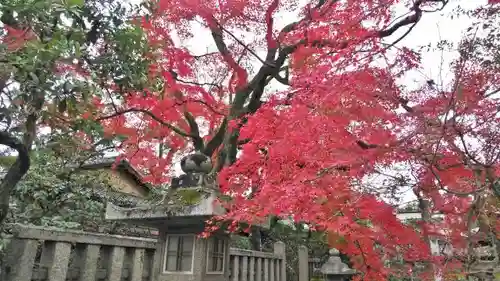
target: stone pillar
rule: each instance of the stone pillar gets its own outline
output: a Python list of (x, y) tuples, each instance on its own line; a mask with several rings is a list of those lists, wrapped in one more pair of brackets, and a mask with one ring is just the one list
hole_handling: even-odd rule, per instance
[(279, 241), (275, 243), (274, 244), (274, 253), (282, 257), (278, 270), (279, 270), (279, 274), (278, 275), (280, 280), (277, 281), (286, 281), (286, 247), (284, 242)]
[(306, 246), (302, 245), (298, 247), (298, 281), (309, 281), (309, 262), (308, 249)]

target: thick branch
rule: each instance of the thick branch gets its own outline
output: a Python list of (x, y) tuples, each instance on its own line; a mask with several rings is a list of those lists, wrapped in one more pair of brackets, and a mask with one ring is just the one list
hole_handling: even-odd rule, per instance
[(227, 118), (224, 118), (221, 125), (216, 133), (212, 138), (206, 145), (204, 150), (203, 153), (208, 156), (212, 156), (213, 154), (216, 150), (222, 143), (224, 139), (224, 135), (226, 134), (227, 128)]
[[(240, 118), (245, 114), (256, 112), (262, 103), (260, 100), (267, 84), (274, 78), (278, 79), (282, 84), (288, 84), (288, 80), (278, 76), (279, 71), (286, 61), (289, 56), (300, 46), (306, 44), (312, 44), (318, 47), (329, 47), (337, 49), (346, 49), (349, 45), (349, 41), (339, 42), (331, 42), (323, 40), (320, 42), (311, 42), (306, 38), (293, 45), (285, 46), (280, 46), (279, 53), (274, 44), (268, 44), (268, 50), (265, 62), (254, 77), (245, 87), (238, 90), (233, 101), (228, 119), (231, 120)], [(419, 6), (426, 2), (440, 2), (446, 4), (444, 0), (417, 0), (414, 4), (412, 10), (415, 12), (388, 28), (372, 34), (365, 38), (376, 37), (382, 38), (390, 36), (402, 27), (417, 23), (420, 19), (422, 15), (422, 11)], [(222, 28), (212, 29), (212, 34), (219, 50), (223, 56), (230, 53), (222, 39)], [(226, 150), (225, 157), (230, 157), (229, 150), (233, 151), (232, 147), (238, 144), (236, 136), (239, 130), (234, 130), (230, 135), (226, 135), (223, 142)], [(309, 15), (301, 20), (290, 24), (284, 27), (280, 33), (280, 37), (294, 30), (302, 24), (307, 23), (312, 21)], [(337, 1), (324, 1), (320, 0), (317, 5), (313, 8), (317, 11), (325, 12)], [(368, 149), (378, 147), (362, 142), (356, 143), (363, 149)], [(242, 106), (250, 99), (246, 108)], [(275, 60), (276, 52), (278, 52), (278, 56)], [(404, 107), (407, 104), (402, 103)]]
[(199, 127), (194, 118), (192, 114), (187, 111), (184, 111), (184, 116), (186, 119), (190, 127), (190, 133), (192, 137), (193, 143), (194, 146), (197, 151), (202, 151), (204, 148), (204, 144), (203, 140), (200, 136), (199, 129)]
[(235, 61), (230, 51), (224, 41), (223, 38), (222, 26), (214, 19), (212, 19), (211, 30), (213, 39), (214, 39), (217, 48), (228, 65), (235, 71), (238, 76), (238, 80), (242, 83), (246, 83), (248, 76), (247, 72)]

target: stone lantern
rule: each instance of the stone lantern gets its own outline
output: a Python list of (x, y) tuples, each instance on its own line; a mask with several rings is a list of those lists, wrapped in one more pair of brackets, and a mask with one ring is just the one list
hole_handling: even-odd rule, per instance
[(330, 249), (329, 254), (330, 256), (326, 262), (322, 266), (320, 270), (325, 277), (327, 281), (344, 281), (348, 280), (351, 276), (356, 274), (356, 271), (352, 269), (346, 264), (342, 262), (339, 255), (339, 251), (335, 249)]
[(222, 215), (226, 212), (223, 207), (216, 203), (217, 196), (215, 192), (206, 189), (208, 174), (201, 171), (210, 167), (211, 163), (203, 162), (203, 156), (198, 153), (185, 157), (180, 164), (185, 174), (173, 179), (170, 192), (190, 199), (179, 208), (172, 209), (167, 201), (164, 206), (150, 206), (130, 208), (122, 208), (108, 203), (106, 209), (106, 219), (155, 228), (159, 230), (158, 247), (156, 251), (153, 269), (153, 280), (158, 281), (225, 281), (229, 279), (229, 235), (223, 231), (214, 234), (207, 238), (198, 237), (206, 228), (205, 222), (214, 216)]

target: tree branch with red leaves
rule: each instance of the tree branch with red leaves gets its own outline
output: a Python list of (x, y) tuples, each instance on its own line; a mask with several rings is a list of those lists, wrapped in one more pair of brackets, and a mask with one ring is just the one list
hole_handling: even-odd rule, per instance
[[(443, 265), (431, 259), (428, 251), (416, 251), (416, 245), (425, 249), (436, 234), (450, 240), (457, 239), (469, 228), (464, 215), (471, 207), (470, 196), (489, 196), (498, 173), (494, 146), (497, 127), (492, 122), (498, 112), (496, 102), (478, 93), (498, 88), (498, 68), (484, 67), (478, 62), (470, 63), (461, 71), (458, 62), (451, 63), (456, 87), (431, 88), (427, 82), (410, 92), (397, 81), (407, 73), (422, 67), (418, 51), (394, 46), (413, 32), (415, 26), (425, 18), (424, 14), (443, 9), (449, 2), (445, 0), (418, 0), (410, 2), (410, 15), (394, 19), (392, 13), (397, 1), (348, 1), (349, 6), (340, 1), (315, 1), (300, 10), (302, 18), (277, 30), (274, 22), (279, 11), (295, 9), (290, 2), (273, 0), (264, 5), (258, 1), (224, 1), (215, 5), (185, 2), (181, 5), (164, 0), (159, 11), (144, 26), (155, 43), (159, 38), (168, 43), (162, 44), (150, 78), (163, 81), (168, 91), (155, 91), (148, 89), (147, 94), (135, 93), (123, 103), (123, 113), (139, 112), (148, 116), (147, 123), (169, 138), (178, 151), (200, 150), (215, 161), (213, 173), (218, 174), (221, 193), (231, 194), (232, 201), (227, 203), (227, 219), (250, 221), (270, 216), (285, 217), (308, 223), (344, 239), (331, 245), (350, 255), (358, 268), (372, 278), (383, 280), (391, 270), (385, 266), (383, 259), (403, 256), (407, 266), (426, 261), (437, 270), (444, 270)], [(388, 187), (381, 184), (380, 189), (411, 185), (420, 204), (424, 222), (420, 233), (401, 224), (394, 215), (394, 209), (382, 201), (381, 192), (362, 190), (363, 180), (392, 165), (409, 165), (411, 184), (396, 181), (406, 177), (393, 175), (395, 184)], [(194, 18), (202, 19), (218, 53), (201, 57), (191, 55), (189, 51), (172, 43), (168, 35), (176, 28), (182, 30), (179, 41), (191, 39), (186, 24)], [(187, 103), (160, 114), (137, 108), (167, 108), (183, 101)], [(441, 225), (431, 218), (437, 212), (445, 212), (450, 220)], [(233, 31), (243, 27), (255, 32), (255, 38), (247, 38)], [(473, 150), (468, 143), (471, 138), (490, 143)], [(146, 129), (136, 128), (138, 142), (147, 143)], [(288, 86), (285, 91), (269, 91), (275, 81)], [(137, 152), (138, 160), (155, 157), (144, 152)], [(401, 31), (402, 35), (388, 43), (383, 42)], [(473, 171), (478, 163), (482, 172), (476, 176)], [(437, 228), (448, 230), (450, 234), (439, 234)], [(255, 61), (260, 65), (254, 72), (251, 66)], [(210, 133), (201, 138), (205, 125)], [(225, 79), (219, 78), (219, 73), (230, 73)], [(160, 170), (161, 180), (169, 181)], [(147, 167), (146, 159), (139, 163)]]

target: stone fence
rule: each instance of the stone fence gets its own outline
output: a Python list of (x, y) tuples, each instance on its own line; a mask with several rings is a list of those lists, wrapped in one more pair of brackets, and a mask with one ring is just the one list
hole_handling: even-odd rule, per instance
[(285, 248), (284, 243), (279, 242), (274, 244), (274, 253), (254, 251), (234, 248), (230, 249), (230, 264), (231, 271), (230, 280), (235, 281), (286, 281), (286, 269)]
[[(157, 241), (153, 239), (128, 237), (124, 236), (61, 230), (29, 226), (14, 225), (5, 257), (5, 264), (1, 265), (1, 281), (7, 281), (154, 281), (153, 264), (159, 255), (155, 255), (157, 248)], [(277, 242), (273, 253), (230, 248), (230, 257), (229, 264), (231, 281), (286, 281), (286, 272), (285, 245), (281, 242)]]
[[(154, 265), (159, 259), (163, 259), (158, 250), (158, 243), (156, 239), (140, 238), (74, 231), (70, 231), (29, 226), (14, 225), (4, 260), (6, 264), (0, 264), (0, 281), (155, 281)], [(233, 248), (229, 249), (229, 259), (225, 264), (229, 270), (229, 281), (286, 281), (286, 268), (285, 245), (281, 242), (277, 242), (274, 246), (274, 252), (262, 252)], [(331, 254), (330, 259), (326, 262), (308, 255), (308, 248), (300, 246), (298, 252), (298, 281), (306, 281), (322, 279), (326, 278), (325, 273), (329, 273), (329, 280), (347, 280), (341, 274), (332, 274), (333, 270), (347, 271), (339, 258)], [(475, 265), (472, 273), (478, 277), (487, 273), (491, 275), (499, 274), (498, 260), (479, 259)], [(478, 250), (485, 257), (491, 256), (487, 252), (483, 253)]]
[(16, 225), (13, 229), (13, 235), (6, 252), (4, 270), (5, 280), (14, 281), (63, 281), (67, 280), (90, 281), (117, 281), (126, 280), (135, 281), (150, 280), (154, 255), (156, 248), (156, 240), (152, 239), (127, 237), (123, 236), (60, 230)]

